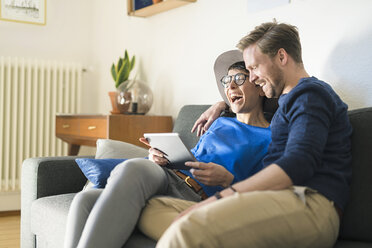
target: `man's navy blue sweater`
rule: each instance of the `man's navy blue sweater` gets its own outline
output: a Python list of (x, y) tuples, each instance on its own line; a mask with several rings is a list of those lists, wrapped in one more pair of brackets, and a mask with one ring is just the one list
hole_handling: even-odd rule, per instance
[(349, 193), (349, 186), (351, 178), (351, 136), (352, 130), (347, 113), (347, 106), (328, 84), (313, 77), (301, 79), (297, 85), (287, 94), (283, 94), (279, 99), (279, 107), (274, 116), (271, 123), (272, 137), (272, 142), (269, 147), (267, 155), (264, 160), (264, 167), (274, 163), (280, 166), (290, 177), (294, 185), (309, 187), (316, 190), (333, 202), (340, 208), (344, 209)]

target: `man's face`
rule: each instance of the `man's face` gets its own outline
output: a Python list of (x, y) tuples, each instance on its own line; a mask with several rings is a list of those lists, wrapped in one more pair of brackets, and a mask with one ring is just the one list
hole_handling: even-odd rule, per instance
[(246, 48), (243, 52), (243, 56), (246, 67), (250, 72), (250, 81), (256, 84), (261, 86), (267, 98), (275, 98), (279, 97), (282, 93), (284, 86), (284, 76), (283, 72), (280, 68), (276, 63), (275, 59), (278, 55), (271, 59), (268, 55), (262, 53), (259, 47), (255, 44)]

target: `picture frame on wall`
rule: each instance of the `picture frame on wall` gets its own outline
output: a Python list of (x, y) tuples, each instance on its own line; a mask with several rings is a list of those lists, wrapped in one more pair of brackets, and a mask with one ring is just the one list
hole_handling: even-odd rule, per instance
[(23, 23), (27, 23), (41, 25), (46, 25), (46, 0), (0, 0), (0, 20), (18, 22)]
[(153, 4), (153, 0), (133, 0), (133, 10), (138, 10), (144, 8)]

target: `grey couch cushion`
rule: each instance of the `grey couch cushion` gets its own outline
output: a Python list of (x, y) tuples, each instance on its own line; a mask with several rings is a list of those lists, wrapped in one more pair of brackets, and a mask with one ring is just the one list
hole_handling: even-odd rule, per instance
[(53, 157), (31, 158), (25, 160), (22, 165), (21, 204), (21, 247), (35, 247), (35, 236), (31, 231), (31, 206), (35, 199), (47, 196), (76, 192), (82, 189), (86, 179), (74, 160), (77, 157), (68, 157)]
[[(34, 201), (31, 208), (31, 230), (37, 237), (36, 243), (38, 248), (50, 248), (63, 247), (64, 237), (68, 211), (73, 198), (77, 194), (72, 193), (70, 194), (65, 194), (40, 198)], [(134, 248), (138, 247), (145, 248), (152, 248), (156, 246), (156, 242), (136, 230), (124, 246), (122, 248)]]
[(156, 242), (153, 240), (142, 234), (140, 231), (136, 230), (134, 232), (126, 243), (122, 248), (153, 248), (156, 246)]
[(63, 243), (66, 224), (68, 211), (72, 200), (76, 193), (71, 193), (69, 194), (65, 194), (46, 197), (40, 198), (36, 200), (32, 203), (31, 210), (31, 229), (32, 233), (36, 234), (41, 243), (46, 247), (63, 247)]

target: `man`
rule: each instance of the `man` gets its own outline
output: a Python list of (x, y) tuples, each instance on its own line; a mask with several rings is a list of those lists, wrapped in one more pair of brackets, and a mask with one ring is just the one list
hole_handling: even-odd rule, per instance
[[(237, 46), (242, 51), (246, 67), (250, 73), (250, 81), (260, 85), (268, 98), (279, 98), (279, 107), (271, 122), (272, 140), (264, 164), (265, 168), (251, 177), (228, 188), (200, 203), (194, 205), (181, 213), (180, 217), (168, 228), (158, 243), (158, 247), (332, 247), (337, 238), (341, 215), (348, 198), (351, 173), (351, 149), (350, 138), (352, 130), (347, 115), (347, 106), (332, 89), (328, 84), (308, 75), (303, 65), (301, 53), (301, 46), (297, 28), (287, 24), (273, 22), (262, 24), (240, 40)], [(225, 106), (219, 102), (200, 117), (194, 127), (200, 134)], [(176, 203), (179, 212), (180, 206), (182, 202)]]

